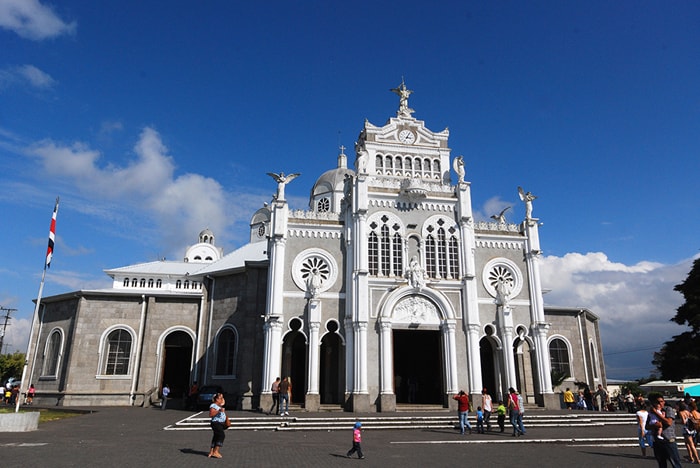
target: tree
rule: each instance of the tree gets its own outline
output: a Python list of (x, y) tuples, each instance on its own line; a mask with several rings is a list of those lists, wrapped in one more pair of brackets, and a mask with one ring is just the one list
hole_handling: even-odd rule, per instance
[(0, 384), (4, 383), (7, 380), (12, 377), (19, 379), (21, 376), (23, 370), (25, 359), (25, 353), (16, 352), (16, 353), (0, 355)]
[(694, 261), (690, 272), (684, 282), (675, 286), (674, 290), (679, 292), (684, 296), (685, 302), (677, 310), (677, 314), (670, 320), (680, 325), (689, 327), (689, 330), (675, 336), (671, 340), (666, 342), (658, 352), (654, 353), (654, 358), (652, 362), (659, 370), (663, 379), (679, 381), (687, 378), (700, 376), (700, 257)]

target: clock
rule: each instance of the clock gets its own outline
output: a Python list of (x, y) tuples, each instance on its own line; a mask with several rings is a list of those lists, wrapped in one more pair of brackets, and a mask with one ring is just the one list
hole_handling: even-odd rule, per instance
[(415, 140), (415, 134), (409, 130), (403, 130), (399, 133), (398, 137), (400, 142), (408, 144), (412, 144)]
[(266, 229), (264, 224), (261, 224), (258, 228), (257, 233), (258, 237), (262, 238), (265, 235)]

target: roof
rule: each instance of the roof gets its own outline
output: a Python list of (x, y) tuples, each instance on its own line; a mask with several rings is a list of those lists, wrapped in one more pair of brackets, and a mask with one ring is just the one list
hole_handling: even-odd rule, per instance
[(267, 242), (257, 242), (247, 244), (228, 254), (221, 259), (215, 262), (206, 265), (195, 273), (197, 275), (212, 275), (242, 268), (249, 262), (257, 262), (268, 261), (267, 248)]
[(189, 274), (190, 275), (194, 274), (211, 263), (175, 261), (167, 261), (163, 260), (126, 266), (113, 269), (104, 270), (105, 273), (113, 277), (116, 275), (129, 275), (133, 274), (158, 276), (169, 275), (176, 275), (180, 276)]

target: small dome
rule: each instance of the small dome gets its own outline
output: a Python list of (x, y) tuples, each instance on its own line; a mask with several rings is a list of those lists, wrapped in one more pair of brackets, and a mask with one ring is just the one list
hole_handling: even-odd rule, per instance
[(212, 231), (207, 228), (206, 228), (199, 233), (199, 242), (201, 243), (205, 243), (214, 244), (214, 241), (215, 237)]
[(339, 167), (325, 172), (318, 178), (312, 189), (311, 194), (312, 198), (317, 195), (332, 192), (342, 192), (344, 189), (344, 183), (347, 176), (354, 176), (355, 172), (351, 169)]

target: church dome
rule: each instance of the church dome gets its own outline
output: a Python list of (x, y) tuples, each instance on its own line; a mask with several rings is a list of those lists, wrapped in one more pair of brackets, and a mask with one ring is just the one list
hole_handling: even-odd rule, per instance
[(338, 164), (336, 168), (326, 171), (318, 178), (311, 191), (310, 201), (312, 206), (317, 198), (321, 195), (337, 192), (343, 193), (344, 189), (344, 183), (347, 176), (354, 176), (355, 172), (351, 169), (347, 169), (347, 157), (343, 151), (344, 147), (341, 147), (341, 152), (338, 156)]

